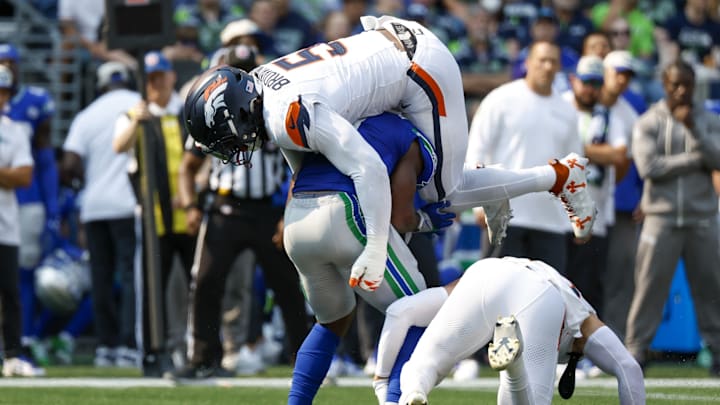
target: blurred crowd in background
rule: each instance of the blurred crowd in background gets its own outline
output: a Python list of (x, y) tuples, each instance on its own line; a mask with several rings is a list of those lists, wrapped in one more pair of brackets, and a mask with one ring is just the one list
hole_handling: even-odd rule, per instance
[[(474, 260), (491, 255), (511, 254), (546, 260), (574, 281), (620, 338), (626, 338), (626, 322), (633, 300), (636, 250), (644, 215), (640, 206), (644, 174), (632, 165), (633, 125), (648, 108), (666, 95), (663, 70), (680, 59), (694, 71), (694, 102), (720, 114), (720, 3), (716, 0), (241, 0), (174, 0), (175, 43), (148, 53), (136, 54), (134, 50), (108, 49), (104, 38), (105, 2), (101, 0), (0, 0), (0, 64), (8, 67), (15, 77), (4, 111), (12, 119), (29, 124), (34, 162), (33, 185), (18, 188), (20, 236), (19, 253), (23, 362), (4, 375), (42, 375), (42, 365), (73, 363), (77, 342), (90, 337), (95, 366), (193, 371), (185, 377), (258, 373), (275, 362), (290, 363), (313, 318), (303, 305), (296, 277), (286, 257), (269, 239), (264, 247), (229, 235), (250, 230), (255, 237), (271, 238), (282, 212), (288, 172), (277, 150), (263, 150), (263, 159), (251, 169), (226, 168), (187, 147), (181, 114), (182, 101), (194, 77), (211, 66), (226, 63), (247, 69), (320, 42), (332, 41), (361, 31), (360, 15), (390, 15), (415, 20), (430, 28), (449, 48), (461, 69), (472, 136), (484, 139), (482, 163), (513, 166), (490, 152), (495, 144), (483, 132), (482, 123), (496, 120), (488, 130), (502, 143), (530, 152), (547, 151), (542, 119), (527, 115), (519, 130), (535, 132), (536, 138), (515, 135), (491, 109), (499, 114), (526, 101), (485, 97), (508, 83), (538, 78), (526, 66), (531, 43), (550, 42), (559, 48), (559, 66), (553, 68), (552, 92), (566, 97), (564, 108), (604, 118), (606, 128), (618, 120), (615, 138), (586, 136), (579, 127), (577, 137), (549, 155), (517, 162), (524, 168), (573, 151), (589, 155), (586, 145), (608, 144), (622, 156), (593, 162), (616, 178), (602, 196), (607, 216), (600, 222), (599, 244), (580, 254), (574, 249), (567, 222), (551, 229), (535, 228), (541, 214), (513, 205), (516, 218), (509, 227), (539, 230), (542, 241), (555, 237), (568, 247), (560, 261), (545, 255), (547, 248), (512, 242), (500, 249), (488, 245), (480, 211), (464, 215), (447, 232), (426, 238), (420, 265), (429, 267), (428, 287), (449, 282)], [(155, 220), (160, 242), (166, 345), (156, 354), (143, 349), (148, 327), (143, 301), (143, 233), (136, 206), (147, 191), (132, 181), (146, 173), (138, 140), (149, 122), (157, 122), (162, 153), (154, 170), (157, 178)], [(329, 376), (372, 374), (382, 314), (362, 305), (358, 322), (333, 363)], [(482, 357), (458, 366), (457, 379), (474, 377)], [(634, 355), (645, 365), (650, 343), (634, 335)], [(252, 215), (273, 218), (272, 223), (253, 224)], [(601, 62), (600, 71), (587, 65), (589, 55)], [(720, 348), (711, 370), (720, 375)], [(704, 336), (706, 343), (720, 345), (720, 338)], [(141, 100), (138, 84), (143, 84), (146, 100)], [(589, 107), (579, 102), (590, 96)]]

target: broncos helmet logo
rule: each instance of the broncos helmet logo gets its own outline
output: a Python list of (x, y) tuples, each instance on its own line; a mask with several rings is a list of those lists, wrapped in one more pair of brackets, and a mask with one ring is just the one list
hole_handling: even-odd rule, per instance
[(227, 87), (227, 77), (219, 76), (204, 90), (203, 97), (205, 101), (204, 108), (204, 114), (206, 126), (209, 128), (213, 128), (215, 124), (215, 120), (214, 119), (215, 115), (220, 108), (227, 108), (224, 97), (224, 91)]

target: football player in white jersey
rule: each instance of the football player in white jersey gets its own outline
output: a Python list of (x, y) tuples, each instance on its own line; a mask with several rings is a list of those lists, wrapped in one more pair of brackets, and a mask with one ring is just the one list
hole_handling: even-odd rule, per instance
[[(585, 190), (584, 166), (586, 159), (573, 155), (545, 166), (516, 171), (487, 168), (479, 171), (476, 161), (464, 166), (468, 129), (460, 71), (453, 57), (444, 44), (426, 28), (415, 22), (389, 17), (365, 17), (361, 20), (366, 31), (353, 36), (303, 49), (260, 66), (250, 73), (221, 66), (200, 76), (187, 96), (185, 107), (186, 126), (201, 149), (234, 164), (249, 164), (253, 151), (269, 137), (280, 146), (293, 171), (300, 169), (304, 153), (320, 153), (354, 182), (367, 230), (367, 240), (363, 251), (353, 264), (349, 283), (369, 291), (376, 290), (382, 281), (390, 228), (391, 199), (389, 177), (379, 156), (362, 138), (352, 124), (358, 119), (393, 110), (399, 111), (427, 136), (437, 153), (438, 163), (432, 181), (418, 192), (426, 202), (450, 200), (452, 212), (460, 212), (471, 207), (502, 202), (509, 198), (531, 192), (551, 191), (563, 201), (577, 237), (587, 238), (595, 216), (594, 204)], [(507, 220), (507, 215), (498, 215), (493, 217)]]
[[(467, 269), (461, 278), (445, 287), (432, 288), (396, 301), (388, 309), (379, 344), (376, 375), (388, 376), (406, 333), (411, 326), (428, 326), (408, 360), (402, 368), (400, 379), (401, 391), (400, 404), (418, 405), (427, 403), (427, 395), (451, 370), (458, 361), (466, 358), (492, 340), (488, 351), (490, 366), (501, 371), (497, 404), (550, 404), (552, 399), (556, 364), (572, 362), (573, 366), (565, 372), (572, 380), (561, 379), (560, 394), (567, 399), (574, 389), (574, 366), (580, 356), (585, 355), (607, 373), (616, 376), (621, 405), (645, 404), (643, 373), (639, 365), (625, 348), (619, 339), (597, 316), (595, 311), (571, 282), (544, 262), (512, 257), (481, 259)], [(375, 384), (381, 405), (385, 403), (382, 386)]]

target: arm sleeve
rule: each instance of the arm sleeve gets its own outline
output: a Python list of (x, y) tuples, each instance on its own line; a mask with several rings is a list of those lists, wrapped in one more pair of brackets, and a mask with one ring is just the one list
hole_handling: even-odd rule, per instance
[(315, 109), (314, 131), (311, 148), (321, 153), (339, 170), (353, 180), (365, 222), (368, 240), (366, 246), (374, 246), (379, 249), (386, 249), (390, 226), (391, 198), (389, 176), (381, 159), (377, 153), (362, 137), (352, 125), (338, 114), (322, 104), (316, 104)]
[(414, 295), (405, 297), (391, 304), (386, 311), (386, 315), (382, 330), (378, 341), (376, 375), (380, 377), (388, 377), (392, 369), (409, 328), (413, 326), (427, 327), (448, 297), (447, 290), (443, 287), (435, 287), (420, 292)]
[(698, 151), (667, 155), (659, 153), (656, 145), (659, 133), (663, 127), (658, 123), (656, 119), (645, 116), (640, 118), (634, 127), (632, 140), (633, 156), (638, 172), (643, 179), (664, 180), (694, 171), (701, 167), (702, 161), (702, 153)]
[(642, 369), (637, 362), (622, 344), (617, 336), (606, 326), (602, 326), (589, 336), (584, 348), (584, 355), (605, 372), (617, 378), (620, 405), (635, 405), (645, 404), (645, 389)]

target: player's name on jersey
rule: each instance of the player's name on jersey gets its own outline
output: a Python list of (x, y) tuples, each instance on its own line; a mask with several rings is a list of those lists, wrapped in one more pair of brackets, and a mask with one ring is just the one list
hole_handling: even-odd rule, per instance
[(289, 79), (288, 79), (279, 73), (262, 66), (259, 66), (254, 72), (255, 76), (259, 79), (264, 86), (271, 89), (276, 91), (280, 89), (284, 86), (290, 83)]

